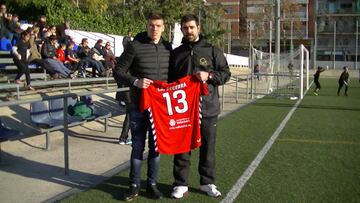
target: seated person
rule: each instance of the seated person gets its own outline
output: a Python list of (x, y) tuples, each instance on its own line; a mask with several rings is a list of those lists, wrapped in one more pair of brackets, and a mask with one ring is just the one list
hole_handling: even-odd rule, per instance
[(111, 48), (110, 42), (107, 42), (105, 45), (104, 50), (103, 48), (105, 63), (105, 67), (109, 70), (110, 70), (114, 69), (117, 62), (114, 54)]
[(31, 64), (35, 64), (36, 66), (40, 66), (46, 70), (50, 75), (53, 79), (58, 79), (59, 77), (54, 68), (50, 66), (43, 60), (39, 51), (38, 46), (36, 42), (38, 37), (39, 30), (39, 26), (35, 26), (31, 29), (28, 30), (31, 32), (30, 43), (30, 52), (29, 63)]
[(78, 73), (80, 72), (81, 76), (85, 77), (85, 73), (86, 73), (85, 67), (86, 61), (80, 60), (75, 53), (73, 49), (74, 49), (74, 45), (75, 45), (73, 41), (70, 41), (65, 52), (65, 64), (67, 64), (70, 69)]
[(93, 67), (93, 72), (92, 70), (93, 77), (96, 77), (96, 70), (100, 76), (104, 76), (105, 74), (105, 68), (101, 62), (99, 61), (94, 60), (92, 57), (93, 54), (91, 50), (88, 45), (88, 41), (87, 38), (83, 38), (81, 43), (78, 48), (77, 54), (80, 59), (84, 61), (91, 67)]
[(55, 35), (51, 35), (47, 41), (46, 39), (42, 47), (41, 52), (42, 57), (49, 66), (53, 67), (55, 71), (59, 73), (64, 77), (69, 77), (71, 72), (68, 68), (63, 65), (58, 59), (56, 53), (56, 46), (55, 48), (56, 42), (56, 37)]

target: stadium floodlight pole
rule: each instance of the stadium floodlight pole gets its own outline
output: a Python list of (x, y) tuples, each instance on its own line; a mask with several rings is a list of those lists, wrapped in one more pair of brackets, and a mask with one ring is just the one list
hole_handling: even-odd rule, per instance
[(335, 62), (336, 58), (335, 60), (336, 54), (336, 20), (334, 23), (334, 27), (333, 42), (333, 70), (335, 70), (335, 66), (336, 60)]
[(253, 62), (252, 58), (254, 54), (253, 55), (252, 39), (252, 35), (251, 31), (252, 27), (251, 22), (253, 21), (248, 21), (249, 35), (249, 57), (248, 61), (249, 67), (251, 71), (251, 99), (253, 99), (253, 73), (254, 75), (253, 70), (253, 65), (252, 61)]
[(317, 57), (316, 59), (317, 55), (317, 23), (315, 20), (314, 33), (314, 44), (313, 59), (313, 68), (316, 68), (317, 66)]
[(276, 67), (278, 72), (280, 69), (280, 0), (275, 0), (276, 13), (275, 18), (275, 25), (276, 23), (275, 30), (275, 43), (276, 61)]
[(269, 29), (270, 27), (269, 32), (269, 54), (270, 52), (269, 58), (269, 62), (271, 73), (273, 73), (272, 64), (272, 21), (270, 21), (269, 24)]
[(231, 52), (231, 46), (232, 48), (231, 39), (231, 33), (232, 35), (231, 30), (231, 22), (229, 18), (228, 23), (228, 31), (229, 29), (228, 36), (228, 47), (227, 48), (229, 49), (227, 50), (229, 55)]
[(291, 18), (291, 27), (290, 42), (290, 48), (291, 60), (293, 60), (293, 18)]
[(358, 33), (359, 35), (358, 30), (358, 19), (356, 22), (356, 40), (355, 47), (356, 45), (355, 53), (356, 51), (355, 56), (355, 70), (359, 69), (358, 68), (357, 64), (358, 60), (358, 40), (359, 42)]

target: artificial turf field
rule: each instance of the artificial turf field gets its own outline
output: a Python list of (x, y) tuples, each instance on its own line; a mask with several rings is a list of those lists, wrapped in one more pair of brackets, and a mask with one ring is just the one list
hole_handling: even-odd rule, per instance
[[(235, 200), (235, 202), (360, 202), (360, 86), (357, 79), (352, 79), (347, 97), (336, 95), (337, 87), (337, 79), (320, 79), (322, 87), (319, 96), (314, 96), (311, 89), (306, 95), (260, 164)], [(295, 101), (280, 98), (265, 97), (221, 119), (218, 124), (216, 156), (217, 160), (217, 177), (216, 184), (222, 193), (222, 197), (216, 199), (208, 197), (199, 190), (199, 176), (197, 172), (198, 150), (193, 151), (191, 171), (189, 179), (189, 194), (181, 200), (170, 199), (173, 179), (172, 174), (172, 156), (162, 155), (159, 173), (158, 187), (164, 194), (164, 198), (157, 202), (218, 202), (223, 199), (266, 143), (294, 105)], [(112, 202), (121, 201), (128, 187), (128, 169), (94, 188), (71, 196), (61, 201), (64, 202)], [(153, 200), (147, 198), (145, 192), (146, 184), (144, 180), (142, 192), (133, 202), (148, 202)], [(146, 161), (143, 165), (143, 179), (146, 180)]]

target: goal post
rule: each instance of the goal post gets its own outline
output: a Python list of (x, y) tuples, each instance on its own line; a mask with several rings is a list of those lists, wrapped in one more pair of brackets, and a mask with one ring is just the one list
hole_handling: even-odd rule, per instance
[[(252, 48), (251, 53), (251, 68), (252, 72), (251, 76), (251, 91), (252, 95), (271, 95), (279, 97), (288, 97), (291, 99), (297, 98), (301, 99), (304, 97), (304, 93), (309, 87), (309, 52), (305, 46), (301, 45), (291, 52), (280, 53), (280, 57), (276, 57), (274, 53), (265, 52)], [(275, 58), (280, 58), (279, 67), (275, 67)]]

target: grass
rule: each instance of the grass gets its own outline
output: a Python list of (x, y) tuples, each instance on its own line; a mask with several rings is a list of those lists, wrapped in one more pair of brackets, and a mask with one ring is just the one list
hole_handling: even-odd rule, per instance
[[(349, 96), (336, 96), (337, 82), (333, 79), (320, 79), (324, 88), (320, 92), (320, 96), (314, 96), (310, 90), (271, 149), (237, 198), (235, 202), (360, 202), (360, 134), (358, 126), (360, 119), (360, 85), (354, 81), (349, 90)], [(216, 184), (222, 192), (224, 197), (264, 145), (295, 103), (287, 99), (264, 98), (220, 120), (218, 124), (217, 145), (216, 153), (217, 157), (217, 177)], [(162, 156), (160, 165), (158, 186), (165, 196), (160, 202), (219, 202), (220, 199), (215, 199), (208, 197), (199, 191), (199, 176), (197, 172), (198, 152), (196, 149), (192, 154), (192, 164), (189, 182), (190, 194), (181, 200), (173, 200), (169, 198), (171, 192), (173, 179), (172, 174), (172, 156)], [(63, 200), (63, 202), (115, 202), (121, 200), (128, 186), (128, 169), (94, 188), (71, 196)], [(144, 190), (134, 202), (145, 202), (154, 201), (145, 197)], [(145, 179), (146, 165), (144, 161), (143, 172), (143, 179)]]

